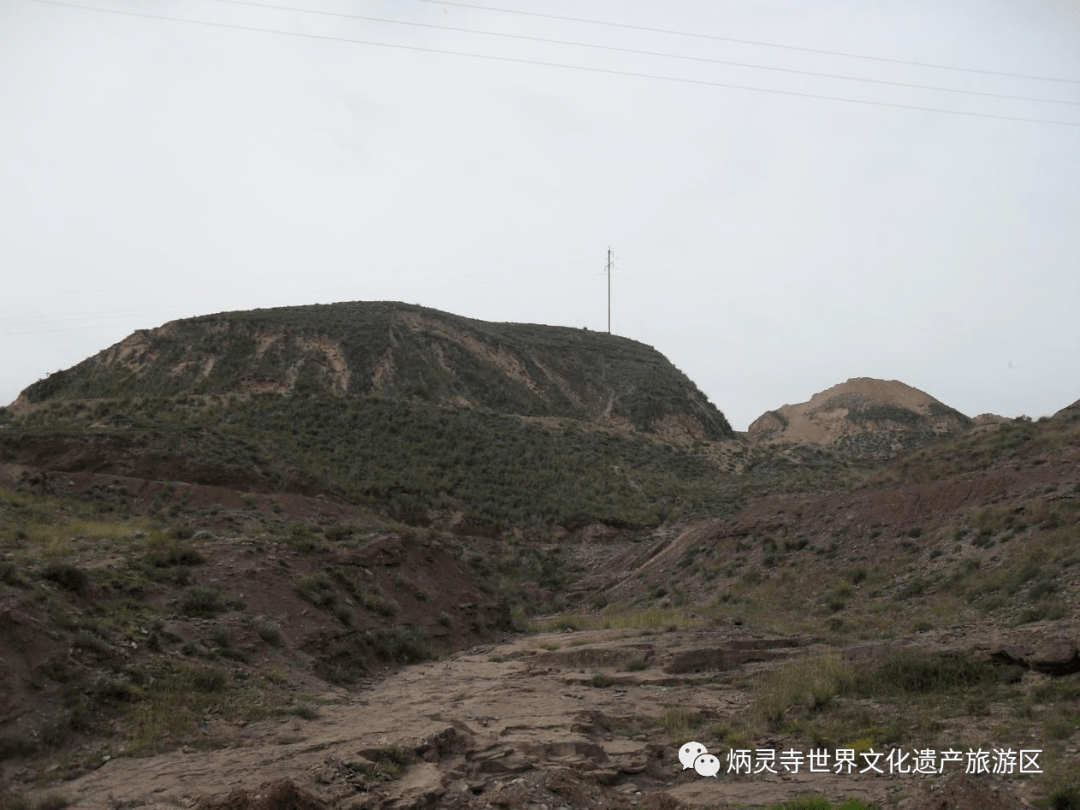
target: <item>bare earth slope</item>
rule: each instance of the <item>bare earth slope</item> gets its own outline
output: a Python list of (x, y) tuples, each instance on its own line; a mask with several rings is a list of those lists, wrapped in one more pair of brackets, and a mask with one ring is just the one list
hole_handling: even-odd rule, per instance
[(869, 378), (854, 378), (814, 395), (809, 401), (768, 411), (749, 426), (750, 439), (762, 442), (824, 445), (861, 455), (883, 457), (920, 446), (970, 427), (970, 419), (924, 392), (898, 381), (887, 381)]

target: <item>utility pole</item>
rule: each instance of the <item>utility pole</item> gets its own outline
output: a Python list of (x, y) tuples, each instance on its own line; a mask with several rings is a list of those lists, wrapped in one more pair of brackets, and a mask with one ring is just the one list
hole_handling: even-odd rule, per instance
[(607, 251), (607, 264), (606, 268), (607, 278), (607, 304), (608, 326), (607, 330), (610, 335), (611, 331), (611, 284), (612, 262), (612, 252), (610, 244)]

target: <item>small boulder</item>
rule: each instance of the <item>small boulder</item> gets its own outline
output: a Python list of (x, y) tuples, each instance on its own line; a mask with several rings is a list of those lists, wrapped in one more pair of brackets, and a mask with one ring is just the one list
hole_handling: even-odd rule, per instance
[(1051, 638), (1033, 639), (1031, 643), (1025, 645), (1004, 643), (995, 645), (989, 650), (990, 660), (999, 663), (1024, 666), (1041, 673), (1053, 676), (1062, 676), (1080, 672), (1080, 655), (1074, 642), (1059, 637)]
[(1080, 672), (1080, 653), (1077, 649), (1076, 644), (1065, 639), (1058, 638), (1044, 640), (1036, 645), (1034, 651), (1027, 657), (1027, 663), (1033, 670), (1052, 676), (1062, 676)]

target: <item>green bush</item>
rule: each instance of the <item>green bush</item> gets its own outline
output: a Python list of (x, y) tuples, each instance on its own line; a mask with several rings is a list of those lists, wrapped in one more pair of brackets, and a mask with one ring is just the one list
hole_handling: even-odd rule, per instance
[(988, 662), (968, 657), (925, 653), (899, 653), (872, 670), (855, 673), (850, 685), (850, 692), (861, 697), (875, 697), (884, 695), (917, 694), (948, 691), (976, 686), (1002, 683), (1013, 673), (1000, 670)]
[(41, 576), (65, 589), (75, 593), (84, 593), (88, 590), (90, 581), (89, 577), (85, 571), (73, 565), (65, 563), (49, 563), (42, 571)]
[(20, 587), (26, 587), (28, 583), (17, 565), (11, 562), (0, 563), (0, 582), (13, 586)]
[(273, 646), (280, 646), (282, 642), (282, 634), (280, 624), (276, 622), (259, 617), (252, 622), (252, 627), (260, 638), (265, 642)]
[(416, 628), (398, 626), (393, 628), (366, 632), (365, 636), (379, 657), (404, 663), (416, 663), (437, 658), (438, 654), (424, 633)]
[(212, 618), (231, 609), (234, 605), (222, 590), (217, 587), (194, 586), (187, 589), (181, 598), (179, 605), (180, 612), (187, 616), (197, 618)]
[(211, 667), (193, 668), (187, 672), (187, 681), (193, 690), (203, 693), (216, 693), (224, 691), (228, 685), (228, 679), (225, 673), (220, 670)]
[(294, 583), (294, 590), (302, 598), (318, 607), (329, 610), (333, 608), (338, 602), (338, 595), (334, 589), (330, 576), (324, 572), (319, 572), (301, 578)]
[(145, 557), (148, 564), (156, 568), (167, 568), (181, 566), (197, 565), (205, 562), (205, 557), (195, 548), (189, 544), (179, 541), (167, 541), (148, 551)]
[(1074, 785), (1060, 787), (1051, 792), (1046, 798), (1044, 805), (1048, 810), (1080, 810), (1080, 789)]

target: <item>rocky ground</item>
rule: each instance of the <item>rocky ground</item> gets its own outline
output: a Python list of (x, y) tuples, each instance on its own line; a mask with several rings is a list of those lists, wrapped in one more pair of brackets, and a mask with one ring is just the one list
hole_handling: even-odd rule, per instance
[[(938, 776), (807, 773), (755, 776), (722, 774), (709, 779), (681, 766), (677, 751), (684, 737), (693, 737), (723, 757), (728, 745), (715, 737), (750, 712), (756, 695), (752, 685), (772, 672), (836, 651), (808, 638), (763, 638), (736, 627), (679, 631), (605, 630), (524, 635), (405, 669), (358, 691), (330, 690), (320, 696), (317, 716), (253, 723), (244, 727), (234, 746), (210, 751), (186, 749), (150, 757), (113, 759), (62, 788), (75, 807), (213, 808), (268, 807), (354, 808), (619, 807), (758, 807), (812, 793), (836, 801), (854, 798), (904, 808), (1030, 807), (1034, 782), (1016, 775), (965, 777), (961, 765)], [(924, 644), (927, 649), (979, 648), (988, 655), (995, 643), (959, 633)], [(888, 645), (864, 645), (841, 651), (846, 659), (865, 661), (890, 654)], [(786, 748), (791, 741), (779, 731), (752, 742), (753, 747)], [(1000, 744), (1037, 748), (1035, 739), (1000, 740)], [(1022, 676), (1035, 684), (1049, 678), (1033, 670)], [(968, 734), (953, 726), (956, 744)]]

